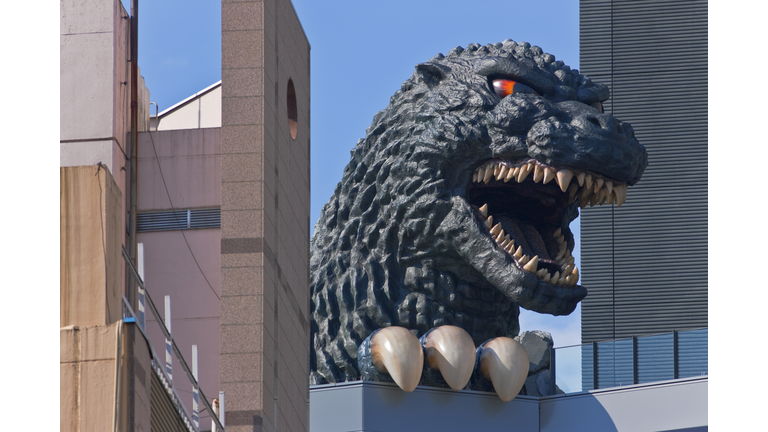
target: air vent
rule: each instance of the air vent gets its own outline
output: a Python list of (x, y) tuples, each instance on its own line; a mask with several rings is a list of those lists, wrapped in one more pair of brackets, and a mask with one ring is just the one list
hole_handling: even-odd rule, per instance
[(213, 228), (218, 228), (221, 226), (220, 217), (221, 212), (220, 208), (214, 208), (212, 209), (194, 209), (171, 211), (157, 212), (139, 213), (137, 219), (137, 232), (160, 231), (188, 229)]

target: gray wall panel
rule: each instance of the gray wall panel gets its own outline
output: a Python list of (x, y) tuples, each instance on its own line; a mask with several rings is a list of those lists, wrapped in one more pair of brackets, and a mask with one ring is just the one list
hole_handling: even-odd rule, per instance
[(580, 65), (582, 73), (611, 88), (611, 100), (604, 104), (606, 111), (633, 125), (637, 138), (649, 151), (649, 165), (640, 183), (629, 190), (627, 203), (620, 208), (600, 207), (583, 209), (581, 219), (582, 283), (590, 292), (582, 305), (582, 342), (602, 340), (707, 326), (707, 193), (707, 97), (707, 3), (703, 1), (655, 1), (581, 0), (580, 5)]

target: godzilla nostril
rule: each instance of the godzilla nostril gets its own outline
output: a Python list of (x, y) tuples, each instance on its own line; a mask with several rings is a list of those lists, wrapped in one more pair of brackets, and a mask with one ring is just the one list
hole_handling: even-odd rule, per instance
[(589, 117), (587, 120), (594, 125), (600, 127), (602, 127), (598, 119), (593, 117)]

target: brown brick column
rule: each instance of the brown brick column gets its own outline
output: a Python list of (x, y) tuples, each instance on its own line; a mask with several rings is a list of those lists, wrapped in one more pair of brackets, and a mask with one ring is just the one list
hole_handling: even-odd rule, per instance
[[(226, 395), (226, 422), (228, 431), (308, 431), (309, 280), (308, 274), (309, 212), (309, 45), (290, 1), (236, 1), (222, 0), (222, 145), (221, 168), (222, 185), (221, 258), (222, 283), (221, 322), (221, 386)], [(296, 108), (296, 139), (291, 136), (289, 117), (289, 79), (295, 88)]]

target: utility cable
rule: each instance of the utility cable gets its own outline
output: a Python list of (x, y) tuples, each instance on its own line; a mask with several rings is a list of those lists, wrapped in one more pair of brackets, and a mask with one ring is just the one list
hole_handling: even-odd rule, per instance
[[(180, 231), (189, 250), (191, 255), (201, 274), (205, 280), (212, 292), (220, 302), (221, 298), (215, 291), (211, 284), (205, 275), (194, 254), (184, 233), (184, 230), (179, 223), (178, 218), (175, 218), (179, 225)], [(175, 214), (176, 210), (172, 203), (171, 197), (167, 187), (157, 153), (151, 130), (148, 133), (150, 137), (156, 161), (163, 185), (167, 195), (172, 210)]]

